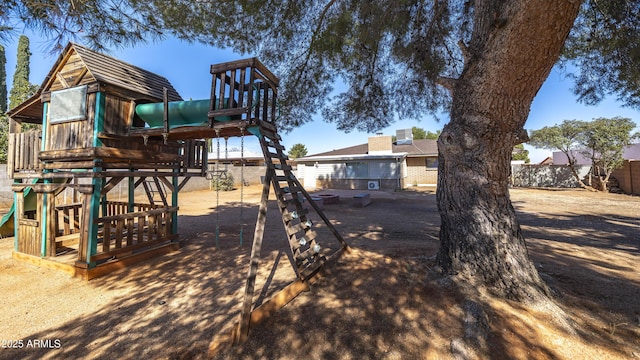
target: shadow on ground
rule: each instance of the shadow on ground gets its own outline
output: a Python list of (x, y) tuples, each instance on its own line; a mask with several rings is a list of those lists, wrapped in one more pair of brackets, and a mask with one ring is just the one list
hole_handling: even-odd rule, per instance
[[(328, 268), (328, 274), (288, 305), (254, 329), (247, 343), (218, 354), (219, 359), (383, 359), (452, 358), (456, 338), (468, 341), (464, 296), (454, 287), (431, 276), (438, 243), (439, 218), (433, 193), (407, 193), (390, 198), (378, 198), (365, 208), (355, 208), (346, 202), (325, 207), (325, 212), (354, 249)], [(237, 320), (241, 305), (257, 208), (254, 204), (243, 208), (242, 222), (237, 204), (229, 203), (216, 212), (180, 215), (181, 251), (110, 274), (90, 282), (97, 299), (108, 290), (126, 290), (126, 294), (118, 297), (96, 312), (30, 335), (29, 339), (60, 339), (60, 349), (20, 349), (0, 351), (0, 358), (12, 359), (77, 358), (205, 358), (208, 347), (214, 336)], [(581, 347), (601, 348), (622, 358), (640, 357), (640, 310), (637, 300), (640, 296), (640, 285), (635, 267), (639, 259), (637, 229), (640, 223), (637, 219), (621, 217), (613, 212), (587, 218), (582, 215), (567, 213), (560, 217), (527, 210), (527, 201), (516, 201), (515, 205), (528, 242), (529, 251), (540, 273), (554, 291), (558, 303), (568, 316), (575, 332), (554, 325), (550, 314), (490, 298), (483, 304), (487, 311), (489, 328), (488, 346), (490, 358), (525, 358), (558, 359), (580, 354)], [(267, 298), (285, 286), (296, 277), (286, 258), (285, 234), (276, 204), (270, 201), (265, 238), (255, 297)], [(325, 226), (318, 225), (324, 246), (338, 247)], [(221, 233), (216, 249), (215, 234), (216, 223)], [(240, 222), (244, 230), (243, 246), (239, 240)], [(90, 297), (73, 304), (92, 303)]]

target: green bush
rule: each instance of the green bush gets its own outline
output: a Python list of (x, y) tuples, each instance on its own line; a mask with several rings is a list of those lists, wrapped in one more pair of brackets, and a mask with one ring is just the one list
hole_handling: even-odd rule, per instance
[(213, 178), (211, 181), (212, 189), (216, 191), (232, 191), (234, 188), (234, 178), (232, 174), (227, 172)]

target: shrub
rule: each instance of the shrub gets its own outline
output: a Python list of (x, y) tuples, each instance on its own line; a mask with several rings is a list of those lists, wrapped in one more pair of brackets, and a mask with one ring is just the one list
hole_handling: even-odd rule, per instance
[(214, 176), (211, 182), (213, 190), (220, 191), (229, 191), (233, 190), (234, 186), (234, 177), (230, 172), (220, 174), (219, 176)]

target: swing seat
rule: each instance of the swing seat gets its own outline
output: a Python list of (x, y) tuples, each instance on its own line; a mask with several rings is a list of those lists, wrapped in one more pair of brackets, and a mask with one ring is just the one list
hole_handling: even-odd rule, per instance
[(212, 170), (214, 171), (210, 172), (212, 174), (212, 178), (227, 179), (227, 170)]

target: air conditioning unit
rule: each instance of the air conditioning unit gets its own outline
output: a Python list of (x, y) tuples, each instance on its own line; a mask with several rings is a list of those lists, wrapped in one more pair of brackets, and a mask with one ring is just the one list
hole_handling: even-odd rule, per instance
[(413, 136), (412, 129), (402, 129), (396, 131), (396, 144), (399, 145), (409, 145), (413, 143)]
[(368, 181), (368, 186), (367, 186), (369, 190), (379, 190), (380, 188), (380, 182), (376, 180), (372, 181)]

